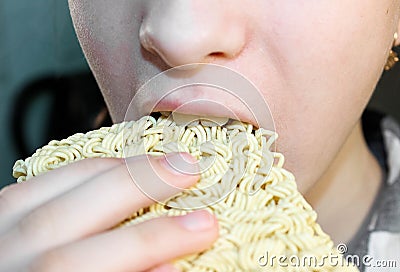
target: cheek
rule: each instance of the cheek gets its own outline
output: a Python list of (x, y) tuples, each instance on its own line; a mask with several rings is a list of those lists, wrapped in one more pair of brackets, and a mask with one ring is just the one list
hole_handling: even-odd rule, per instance
[(139, 30), (143, 15), (143, 1), (120, 0), (117, 6), (111, 1), (94, 1), (70, 0), (70, 4), (71, 14), (78, 37), (86, 57), (100, 87), (114, 121), (119, 122), (124, 119), (126, 109), (133, 96), (135, 91), (147, 80), (152, 76), (157, 74), (161, 68), (156, 65), (151, 61), (143, 56), (139, 39)]
[(265, 16), (269, 22), (257, 28), (265, 30), (257, 42), (266, 48), (265, 52), (272, 52), (273, 56), (267, 54), (268, 64), (274, 63), (275, 67), (267, 75), (278, 75), (279, 81), (266, 78), (263, 74), (254, 75), (271, 107), (277, 130), (280, 135), (278, 146), (287, 158), (287, 167), (294, 172), (299, 180), (300, 189), (304, 192), (323, 174), (358, 120), (368, 101), (381, 74), (385, 62), (394, 25), (390, 18), (394, 18), (393, 14), (386, 14), (387, 9), (394, 13), (393, 1), (338, 1), (334, 3), (309, 1), (291, 1), (290, 6), (282, 4), (278, 16), (271, 13)]

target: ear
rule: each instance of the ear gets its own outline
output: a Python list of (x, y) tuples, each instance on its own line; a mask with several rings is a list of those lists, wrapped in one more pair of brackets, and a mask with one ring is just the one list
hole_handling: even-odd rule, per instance
[(394, 45), (395, 47), (400, 45), (400, 20), (399, 20), (397, 29), (396, 34), (397, 32), (397, 38), (395, 35), (395, 40)]

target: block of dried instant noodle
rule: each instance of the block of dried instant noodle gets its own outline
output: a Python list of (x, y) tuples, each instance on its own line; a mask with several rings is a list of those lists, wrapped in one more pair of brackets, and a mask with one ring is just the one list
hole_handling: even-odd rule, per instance
[(207, 205), (207, 209), (217, 216), (220, 227), (220, 236), (209, 250), (177, 260), (175, 264), (184, 271), (358, 271), (355, 267), (349, 265), (335, 248), (329, 236), (323, 232), (316, 222), (317, 214), (298, 191), (294, 176), (283, 168), (284, 156), (271, 150), (277, 135), (273, 132), (262, 129), (253, 129), (252, 125), (233, 120), (222, 126), (207, 126), (201, 122), (194, 126), (178, 125), (169, 115), (156, 118), (146, 116), (139, 120), (117, 124), (83, 134), (77, 134), (60, 141), (52, 141), (47, 145), (37, 150), (31, 157), (16, 162), (13, 169), (13, 175), (20, 182), (24, 182), (37, 175), (79, 160), (96, 157), (125, 157), (149, 153), (156, 155), (180, 151), (189, 152), (199, 160), (202, 171), (200, 180), (193, 190), (187, 190), (169, 199), (166, 204), (158, 203), (147, 209), (141, 209), (116, 227), (123, 227), (163, 215), (176, 215), (188, 213), (188, 209), (181, 209), (177, 207), (197, 207)]

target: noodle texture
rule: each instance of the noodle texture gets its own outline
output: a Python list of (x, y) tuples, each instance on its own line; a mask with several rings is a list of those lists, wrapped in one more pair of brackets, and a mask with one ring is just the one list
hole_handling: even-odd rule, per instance
[(37, 150), (31, 157), (16, 162), (13, 169), (13, 176), (23, 183), (35, 176), (85, 158), (104, 157), (123, 158), (147, 153), (160, 156), (172, 152), (188, 152), (198, 159), (201, 170), (200, 180), (195, 187), (184, 191), (162, 203), (158, 203), (138, 211), (115, 227), (123, 227), (139, 223), (160, 216), (182, 215), (198, 208), (205, 208), (217, 216), (220, 229), (220, 236), (210, 249), (175, 261), (175, 265), (184, 271), (359, 271), (353, 265), (349, 264), (336, 248), (328, 235), (324, 233), (316, 222), (317, 214), (298, 191), (293, 174), (283, 168), (284, 160), (283, 155), (272, 150), (277, 136), (274, 132), (263, 129), (254, 129), (252, 125), (232, 120), (222, 126), (201, 122), (179, 125), (173, 120), (172, 115), (164, 115), (157, 118), (146, 116), (137, 121), (126, 122), (92, 131), (85, 134), (79, 133), (60, 141), (52, 141), (47, 145)]

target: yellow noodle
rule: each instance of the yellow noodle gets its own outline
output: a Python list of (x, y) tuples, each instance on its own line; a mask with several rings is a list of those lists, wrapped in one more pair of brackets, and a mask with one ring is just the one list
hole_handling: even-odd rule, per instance
[[(267, 251), (270, 256), (312, 256), (321, 261), (324, 256), (340, 256), (328, 235), (324, 233), (316, 222), (316, 214), (297, 189), (294, 176), (283, 168), (285, 156), (272, 150), (277, 136), (274, 132), (263, 129), (255, 129), (251, 125), (232, 120), (223, 127), (214, 126), (208, 127), (194, 123), (186, 127), (178, 125), (167, 115), (156, 119), (152, 117), (144, 117), (137, 121), (122, 123), (92, 131), (85, 134), (80, 133), (60, 141), (52, 141), (29, 158), (17, 161), (13, 169), (13, 175), (20, 182), (75, 161), (93, 157), (127, 157), (146, 153), (157, 155), (172, 152), (188, 152), (197, 158), (203, 171), (199, 183), (191, 190), (184, 191), (162, 203), (157, 203), (145, 209), (141, 209), (122, 222), (116, 227), (123, 227), (135, 224), (164, 215), (171, 216), (182, 215), (198, 207), (205, 207), (218, 218), (220, 229), (220, 236), (209, 250), (174, 261), (182, 271), (351, 271), (358, 271), (353, 266), (333, 267), (327, 262), (318, 266), (283, 266), (275, 263), (271, 266), (261, 266), (259, 260)], [(170, 207), (179, 207), (190, 208), (185, 210)]]

